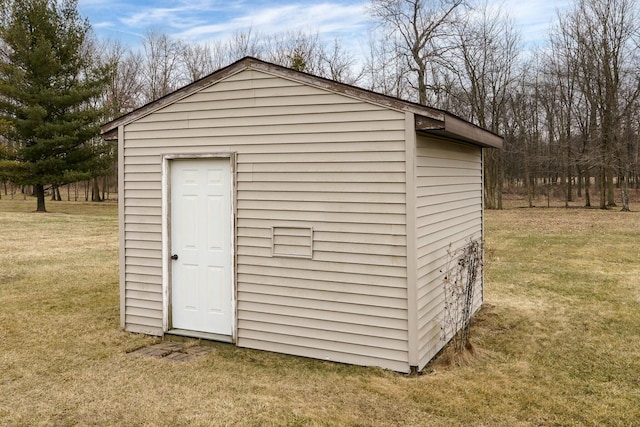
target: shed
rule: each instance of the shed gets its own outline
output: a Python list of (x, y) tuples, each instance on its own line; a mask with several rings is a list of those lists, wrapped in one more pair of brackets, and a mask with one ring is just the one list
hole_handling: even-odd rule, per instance
[(403, 372), (423, 368), (444, 345), (441, 335), (443, 308), (442, 270), (450, 246), (462, 245), (467, 239), (483, 237), (483, 147), (501, 148), (502, 138), (444, 112), (247, 57), (101, 127), (104, 138), (118, 140), (121, 326), (128, 331), (161, 336), (169, 334), (232, 342), (237, 346), (360, 365), (375, 366)]

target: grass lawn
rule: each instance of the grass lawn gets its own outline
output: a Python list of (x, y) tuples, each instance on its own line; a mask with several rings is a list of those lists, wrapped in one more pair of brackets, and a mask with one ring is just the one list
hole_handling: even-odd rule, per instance
[(640, 213), (573, 209), (514, 209), (486, 212), (486, 273), (485, 306), (475, 320), (471, 336), (478, 353), (463, 366), (453, 367), (435, 363), (422, 375), (410, 377), (380, 369), (356, 367), (244, 349), (214, 342), (212, 352), (186, 363), (129, 355), (130, 351), (155, 342), (154, 338), (122, 332), (119, 328), (116, 204), (48, 202), (49, 214), (34, 214), (35, 201), (0, 199), (0, 425), (121, 425), (125, 426), (238, 425), (258, 426), (281, 425), (410, 425), (441, 426), (640, 425)]

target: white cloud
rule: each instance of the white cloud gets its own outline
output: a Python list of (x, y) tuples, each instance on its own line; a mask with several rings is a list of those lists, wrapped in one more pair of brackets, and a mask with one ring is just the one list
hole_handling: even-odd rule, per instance
[(504, 6), (514, 20), (516, 27), (519, 28), (522, 34), (523, 41), (528, 44), (542, 44), (547, 40), (551, 26), (557, 21), (558, 11), (562, 12), (567, 9), (570, 0), (558, 0), (554, 1), (542, 0), (531, 0), (527, 1), (517, 0), (505, 0)]
[(222, 19), (217, 22), (200, 25), (194, 25), (189, 29), (176, 33), (177, 37), (190, 40), (198, 40), (228, 35), (238, 30), (252, 29), (267, 34), (300, 29), (312, 32), (318, 31), (323, 34), (345, 34), (358, 31), (362, 32), (369, 20), (362, 5), (347, 5), (336, 3), (323, 3), (316, 5), (308, 6), (300, 4), (288, 4), (249, 10), (244, 14), (236, 16), (226, 21)]
[[(138, 44), (140, 35), (150, 28), (156, 28), (173, 36), (190, 41), (208, 41), (228, 38), (233, 32), (251, 29), (257, 34), (270, 34), (301, 30), (310, 33), (318, 32), (323, 39), (341, 38), (353, 50), (366, 43), (368, 30), (371, 26), (371, 18), (368, 11), (369, 0), (79, 0), (80, 11), (91, 19), (94, 29), (108, 37), (115, 35), (128, 43)], [(515, 25), (521, 32), (526, 47), (544, 43), (548, 37), (550, 25), (557, 19), (557, 9), (565, 10), (571, 0), (501, 0), (485, 0), (495, 6), (501, 4), (513, 19)]]
[(96, 22), (92, 23), (92, 27), (95, 29), (109, 29), (114, 27), (115, 26), (113, 22), (109, 21), (105, 21), (101, 22)]

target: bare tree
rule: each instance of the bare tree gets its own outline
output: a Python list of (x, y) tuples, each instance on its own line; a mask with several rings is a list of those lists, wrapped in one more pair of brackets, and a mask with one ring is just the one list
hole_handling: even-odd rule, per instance
[(201, 78), (211, 73), (217, 69), (212, 52), (212, 50), (208, 45), (204, 44), (193, 43), (191, 44), (185, 44), (181, 52), (181, 58), (186, 76), (189, 82), (192, 82)]
[(335, 38), (329, 48), (321, 39), (319, 33), (310, 33), (299, 30), (273, 34), (264, 38), (264, 42), (262, 46), (262, 55), (265, 60), (284, 66), (334, 80), (350, 84), (356, 84), (363, 73), (355, 71), (356, 60), (343, 47), (342, 42)]
[(320, 58), (324, 76), (333, 80), (353, 85), (357, 85), (363, 75), (363, 70), (355, 70), (357, 60), (350, 54), (344, 50), (341, 39), (335, 38), (329, 47), (322, 50)]
[(263, 56), (267, 61), (316, 75), (323, 75), (322, 62), (322, 58), (324, 54), (324, 49), (319, 37), (319, 33), (306, 33), (301, 30), (298, 31), (278, 33), (265, 37)]
[[(501, 125), (504, 121), (505, 109), (510, 89), (514, 80), (514, 70), (519, 52), (519, 44), (520, 36), (509, 16), (502, 10), (485, 3), (476, 10), (461, 19), (456, 27), (456, 48), (452, 50), (449, 62), (452, 66), (452, 72), (456, 76), (462, 97), (460, 104), (467, 106), (469, 113), (467, 119), (492, 132), (501, 133)], [(503, 164), (501, 151), (494, 149), (485, 150), (485, 207), (492, 209), (502, 207)]]
[(260, 35), (254, 32), (252, 28), (246, 29), (248, 30), (234, 32), (232, 36), (226, 44), (226, 53), (225, 57), (227, 65), (244, 57), (249, 56), (260, 58), (262, 55), (262, 51), (260, 43)]
[(112, 119), (132, 110), (136, 108), (142, 104), (141, 94), (143, 89), (142, 76), (142, 57), (139, 53), (135, 53), (118, 41), (108, 41), (104, 43), (102, 51), (102, 61), (112, 66), (112, 73), (106, 93), (104, 102), (106, 105), (110, 115), (107, 119)]
[(419, 103), (426, 105), (430, 86), (428, 79), (431, 67), (438, 67), (442, 65), (442, 57), (451, 47), (450, 39), (453, 29), (453, 24), (459, 20), (458, 11), (465, 6), (465, 0), (372, 0), (371, 12), (385, 30), (390, 41), (396, 45), (395, 50), (406, 64), (411, 74), (407, 83), (417, 91)]
[(468, 119), (493, 132), (499, 132), (508, 93), (515, 78), (514, 70), (520, 51), (519, 45), (520, 35), (515, 28), (512, 20), (502, 9), (491, 7), (486, 3), (462, 19), (456, 29), (456, 48), (451, 51), (449, 63), (453, 64), (453, 71), (464, 94), (465, 100), (469, 105), (471, 115)]
[[(600, 130), (596, 142), (598, 173), (597, 180), (600, 192), (600, 209), (615, 205), (614, 194), (614, 175), (619, 176), (622, 181), (623, 201), (628, 201), (626, 182), (629, 178), (629, 163), (628, 150), (619, 148), (624, 144), (621, 131), (624, 119), (637, 104), (640, 93), (640, 73), (638, 73), (638, 47), (640, 43), (640, 20), (637, 3), (633, 0), (578, 0), (572, 11), (565, 17), (560, 19), (559, 30), (575, 49), (576, 72), (578, 85), (584, 95), (593, 114), (591, 118), (591, 131)], [(624, 203), (623, 210), (629, 210), (628, 203)]]
[(404, 62), (400, 60), (401, 55), (395, 44), (390, 44), (385, 36), (380, 37), (376, 34), (371, 33), (369, 38), (367, 58), (365, 58), (364, 73), (364, 77), (367, 83), (366, 85), (368, 89), (399, 98), (410, 100), (414, 98), (408, 89), (406, 82), (410, 73)]
[(540, 67), (537, 66), (537, 54), (522, 64), (521, 70), (517, 73), (518, 77), (509, 90), (505, 115), (503, 135), (509, 142), (503, 155), (503, 166), (506, 178), (512, 182), (521, 182), (526, 190), (528, 206), (533, 208), (537, 190), (537, 179), (539, 175), (541, 160), (541, 146), (544, 121), (541, 117), (540, 95), (541, 87)]
[(148, 30), (142, 42), (143, 52), (143, 93), (146, 102), (152, 101), (173, 91), (184, 84), (188, 81), (182, 68), (182, 61), (184, 45), (181, 41), (171, 38), (168, 34), (155, 30)]
[[(544, 81), (545, 89), (542, 98), (547, 117), (548, 139), (549, 145), (554, 148), (553, 159), (557, 164), (563, 186), (566, 206), (573, 200), (573, 179), (577, 171), (578, 179), (578, 187), (581, 191), (583, 178), (590, 175), (588, 162), (584, 162), (582, 156), (588, 152), (588, 146), (583, 143), (589, 140), (589, 127), (582, 128), (588, 132), (582, 135), (588, 137), (582, 141), (580, 123), (587, 123), (584, 119), (588, 110), (584, 97), (579, 90), (578, 79), (578, 62), (576, 58), (577, 49), (573, 40), (565, 32), (556, 30), (551, 33), (550, 48), (547, 52), (542, 68), (545, 77)], [(584, 184), (589, 192), (589, 177)]]

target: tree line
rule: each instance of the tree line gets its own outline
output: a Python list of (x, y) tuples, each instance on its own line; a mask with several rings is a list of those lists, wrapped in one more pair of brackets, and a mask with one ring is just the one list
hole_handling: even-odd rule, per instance
[(598, 197), (597, 206), (604, 208), (617, 205), (615, 188), (620, 187), (622, 210), (629, 210), (629, 187), (640, 187), (639, 149), (640, 41), (640, 19), (637, 0), (575, 0), (566, 11), (559, 12), (557, 21), (550, 30), (546, 44), (536, 50), (523, 50), (520, 35), (506, 11), (487, 2), (472, 6), (463, 0), (373, 0), (372, 11), (382, 27), (384, 38), (374, 46), (369, 64), (377, 78), (371, 88), (445, 109), (505, 137), (505, 150), (489, 150), (485, 158), (485, 204), (487, 208), (502, 208), (502, 196), (505, 186), (524, 188), (531, 207), (537, 194), (557, 187), (567, 204), (577, 198), (583, 198), (585, 206), (592, 206), (592, 194)]
[(525, 193), (531, 207), (539, 194), (558, 190), (567, 204), (578, 197), (587, 206), (606, 208), (621, 203), (624, 210), (629, 210), (629, 190), (640, 186), (639, 142), (640, 104), (640, 19), (637, 0), (575, 0), (567, 10), (560, 11), (543, 44), (535, 49), (526, 47), (508, 11), (485, 0), (372, 0), (367, 7), (374, 24), (366, 42), (366, 54), (356, 55), (339, 39), (328, 41), (317, 33), (296, 31), (265, 35), (251, 29), (237, 31), (228, 39), (205, 44), (185, 42), (153, 28), (145, 33), (139, 46), (126, 46), (116, 41), (95, 39), (88, 21), (77, 13), (77, 0), (0, 0), (0, 182), (32, 186), (38, 199), (38, 210), (44, 210), (44, 192), (54, 193), (62, 185), (83, 181), (99, 201), (101, 191), (117, 182), (116, 147), (97, 137), (97, 125), (148, 103), (247, 55), (316, 75), (445, 110), (505, 137), (505, 150), (487, 150), (484, 161), (485, 207), (502, 209), (502, 193), (515, 188)]

